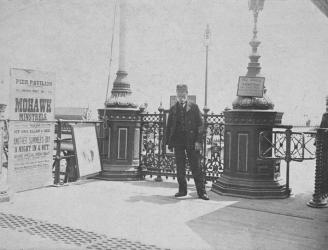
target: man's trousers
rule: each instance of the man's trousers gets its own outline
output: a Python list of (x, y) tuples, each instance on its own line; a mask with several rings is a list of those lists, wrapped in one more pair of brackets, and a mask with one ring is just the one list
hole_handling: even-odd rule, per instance
[(190, 167), (195, 184), (198, 196), (199, 195), (200, 196), (206, 193), (205, 188), (205, 186), (203, 174), (201, 170), (200, 163), (200, 159), (201, 157), (200, 152), (185, 146), (179, 145), (180, 146), (175, 146), (174, 151), (176, 160), (177, 172), (177, 178), (179, 186), (179, 192), (182, 193), (187, 193), (186, 169), (186, 155), (187, 155)]

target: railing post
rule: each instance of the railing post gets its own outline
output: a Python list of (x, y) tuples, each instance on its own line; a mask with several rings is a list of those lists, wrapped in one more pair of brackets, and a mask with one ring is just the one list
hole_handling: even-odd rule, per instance
[(291, 152), (291, 138), (292, 132), (290, 128), (287, 128), (285, 132), (286, 136), (286, 154), (285, 158), (286, 164), (286, 191), (290, 196), (291, 191), (289, 187), (289, 174), (290, 170)]
[(206, 105), (203, 109), (204, 113), (204, 123), (203, 140), (203, 164), (202, 168), (203, 176), (205, 184), (207, 183), (206, 176), (206, 159), (207, 147), (206, 149), (207, 143), (207, 131), (208, 125), (207, 120), (209, 109)]
[(166, 114), (165, 110), (163, 110), (162, 122), (163, 126), (163, 130), (162, 145), (162, 156), (165, 157), (166, 151), (166, 136), (165, 134), (166, 130), (167, 116), (167, 112)]
[(58, 121), (57, 131), (56, 146), (55, 167), (55, 173), (54, 184), (57, 185), (59, 184), (60, 180), (60, 162), (61, 144), (61, 139), (62, 127), (62, 123), (60, 119)]
[(162, 104), (161, 102), (159, 109), (158, 107), (159, 115), (159, 122), (158, 129), (159, 133), (158, 142), (158, 154), (157, 167), (159, 174), (156, 178), (155, 181), (157, 182), (161, 182), (163, 181), (161, 175), (160, 176), (161, 170), (161, 164), (162, 150), (163, 132), (163, 115), (164, 107), (163, 109)]
[[(219, 168), (223, 169), (222, 154), (223, 154), (222, 151), (222, 142), (224, 145), (224, 127), (223, 127), (223, 131), (222, 131), (221, 127), (222, 128), (221, 126), (223, 126), (221, 122), (219, 122), (220, 138), (220, 146), (219, 144), (220, 148), (219, 163), (220, 167), (218, 168), (221, 169)], [(223, 117), (224, 117), (223, 113), (219, 114)]]
[(325, 182), (327, 182), (327, 172), (324, 175), (324, 171), (327, 171), (328, 171), (328, 169), (324, 169), (325, 163), (327, 166), (328, 162), (328, 158), (327, 156), (328, 152), (327, 141), (324, 141), (328, 139), (323, 137), (328, 137), (324, 129), (319, 128), (317, 131), (316, 142), (316, 158), (315, 181), (315, 188), (312, 200), (307, 203), (308, 206), (316, 208), (321, 208), (328, 207), (327, 201), (325, 198), (328, 192), (325, 193), (323, 189), (324, 189)]
[(141, 180), (145, 179), (144, 178), (143, 159), (142, 157), (143, 141), (143, 126), (144, 128), (143, 119), (143, 113), (144, 109), (142, 109), (140, 115), (140, 127), (139, 144), (139, 175)]

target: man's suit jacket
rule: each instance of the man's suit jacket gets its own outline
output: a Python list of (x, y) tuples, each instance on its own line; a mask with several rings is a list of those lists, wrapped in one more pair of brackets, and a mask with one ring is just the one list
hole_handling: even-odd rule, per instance
[(327, 112), (323, 114), (320, 126), (320, 128), (328, 128), (328, 112)]
[[(187, 146), (194, 146), (195, 142), (201, 143), (203, 138), (203, 131), (204, 129), (202, 116), (200, 112), (199, 108), (197, 104), (191, 102), (187, 102), (186, 105), (185, 121), (186, 137), (186, 142)], [(170, 149), (176, 146), (178, 144), (175, 140), (174, 136), (176, 132), (177, 118), (178, 120), (177, 113), (178, 103), (170, 108), (166, 129), (166, 143)]]

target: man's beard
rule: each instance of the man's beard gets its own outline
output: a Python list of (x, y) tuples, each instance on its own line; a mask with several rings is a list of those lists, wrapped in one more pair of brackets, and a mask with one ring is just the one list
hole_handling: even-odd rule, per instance
[(187, 99), (185, 97), (184, 99), (180, 99), (179, 102), (181, 104), (182, 104), (186, 103)]

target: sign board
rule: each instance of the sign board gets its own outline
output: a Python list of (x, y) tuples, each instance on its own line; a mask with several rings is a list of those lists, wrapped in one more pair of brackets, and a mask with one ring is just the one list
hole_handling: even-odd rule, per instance
[(263, 97), (264, 89), (264, 84), (265, 78), (263, 77), (256, 77), (240, 76), (239, 78), (238, 85), (237, 96), (254, 97)]
[(99, 173), (101, 170), (101, 165), (98, 146), (97, 138), (96, 133), (96, 129), (94, 124), (78, 124), (72, 126), (73, 136), (73, 143), (75, 151), (79, 173), (79, 177), (89, 176), (95, 174)]
[[(177, 97), (175, 94), (174, 96), (170, 96), (170, 107), (172, 107), (177, 101)], [(187, 99), (189, 102), (196, 103), (196, 95), (188, 95), (188, 99)]]
[(8, 160), (8, 185), (15, 191), (21, 191), (48, 185), (53, 183), (52, 171), (54, 140), (54, 118), (55, 74), (51, 73), (32, 70), (18, 69), (11, 69), (10, 74), (9, 129)]

